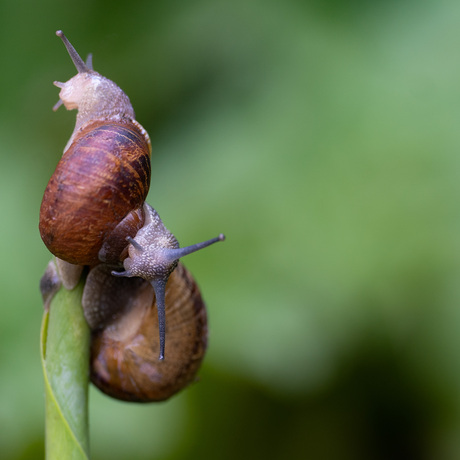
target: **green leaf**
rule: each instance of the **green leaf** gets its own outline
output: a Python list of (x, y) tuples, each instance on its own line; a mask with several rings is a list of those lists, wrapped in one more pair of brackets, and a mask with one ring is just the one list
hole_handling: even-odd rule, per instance
[(46, 432), (45, 437), (46, 459), (51, 460), (60, 459), (89, 459), (88, 410), (89, 356), (90, 332), (84, 317), (81, 302), (83, 283), (81, 282), (76, 288), (70, 291), (61, 287), (52, 300), (49, 311), (45, 311), (42, 324), (41, 339), (41, 353), (45, 384), (46, 412)]

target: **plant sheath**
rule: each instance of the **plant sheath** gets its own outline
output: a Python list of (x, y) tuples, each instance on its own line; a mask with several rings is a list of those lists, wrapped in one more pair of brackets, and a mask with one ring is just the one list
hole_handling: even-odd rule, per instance
[(78, 459), (89, 459), (88, 404), (89, 364), (89, 354), (90, 332), (84, 317), (81, 302), (83, 287), (83, 281), (72, 291), (61, 287), (51, 302), (49, 310), (45, 311), (43, 318), (41, 334), (41, 355), (45, 385), (45, 448), (47, 460)]

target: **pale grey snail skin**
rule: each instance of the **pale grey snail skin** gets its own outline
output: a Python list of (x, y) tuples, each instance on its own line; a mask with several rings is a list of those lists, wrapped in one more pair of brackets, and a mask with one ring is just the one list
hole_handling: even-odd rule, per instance
[(160, 334), (160, 353), (159, 360), (164, 359), (165, 337), (165, 288), (169, 277), (176, 267), (180, 258), (217, 242), (225, 239), (223, 233), (215, 238), (191, 246), (180, 248), (176, 238), (165, 227), (156, 211), (148, 205), (144, 205), (145, 219), (145, 224), (138, 232), (135, 238), (127, 238), (130, 243), (129, 250), (129, 256), (123, 262), (126, 271), (120, 272), (112, 271), (112, 275), (123, 277), (139, 277), (150, 282), (155, 290)]
[(63, 41), (79, 73), (66, 82), (55, 81), (54, 85), (61, 89), (59, 94), (60, 98), (52, 110), (56, 110), (63, 104), (67, 110), (78, 109), (75, 128), (64, 150), (64, 153), (72, 143), (80, 130), (96, 120), (126, 121), (137, 125), (146, 140), (150, 144), (148, 134), (142, 126), (137, 123), (132, 105), (127, 95), (112, 81), (92, 69), (92, 55), (89, 56), (89, 62), (84, 63), (73, 46), (67, 39), (62, 31), (55, 32)]
[[(137, 382), (129, 391), (115, 384), (116, 390), (110, 390), (111, 381), (158, 382), (171, 372), (171, 364), (177, 361), (174, 349), (188, 350), (189, 355), (180, 358), (195, 363), (178, 369), (175, 379), (185, 384), (191, 381), (204, 355), (207, 339), (206, 314), (200, 293), (192, 277), (178, 262), (179, 258), (224, 239), (224, 235), (181, 249), (176, 239), (166, 228), (155, 210), (145, 202), (150, 183), (150, 164), (151, 144), (147, 133), (137, 121), (129, 99), (117, 85), (93, 70), (91, 61), (84, 62), (62, 32), (58, 31), (79, 73), (65, 83), (54, 82), (61, 90), (57, 109), (62, 103), (68, 109), (78, 109), (76, 125), (62, 158), (45, 191), (40, 212), (40, 233), (47, 247), (58, 258), (58, 270), (65, 287), (72, 288), (85, 266), (90, 268), (83, 295), (83, 306), (87, 320), (93, 332), (92, 379), (104, 391), (117, 398), (137, 401), (165, 399), (171, 395), (164, 391), (158, 393)], [(190, 324), (183, 339), (175, 336), (175, 319), (181, 310), (188, 313), (176, 324)], [(178, 391), (177, 385), (170, 383), (166, 385), (170, 392)], [(181, 340), (192, 340), (193, 345), (183, 346)], [(146, 327), (150, 331), (147, 336), (142, 332)], [(139, 355), (133, 352), (134, 342)], [(157, 357), (152, 361), (152, 349)], [(165, 347), (169, 352), (165, 361)], [(139, 373), (134, 378), (129, 372)], [(155, 322), (156, 334), (151, 328)], [(104, 366), (109, 362), (117, 365)]]

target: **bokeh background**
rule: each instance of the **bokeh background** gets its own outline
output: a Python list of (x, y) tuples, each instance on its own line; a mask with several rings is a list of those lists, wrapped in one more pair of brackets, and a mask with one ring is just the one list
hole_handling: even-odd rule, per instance
[(198, 383), (166, 403), (141, 405), (116, 402), (91, 389), (90, 420), (92, 459), (346, 459), (460, 459), (460, 129), (460, 3), (455, 0), (288, 0), (227, 0), (111, 2), (81, 0), (77, 2), (0, 1), (0, 235), (2, 258), (0, 269), (0, 458), (10, 460), (43, 459), (44, 401), (38, 338), (42, 313), (38, 281), (50, 257), (37, 232), (40, 198), (74, 126), (75, 112), (51, 112), (59, 92), (51, 83), (73, 77), (75, 70), (55, 31), (61, 27), (81, 54), (94, 53), (94, 68), (120, 85), (131, 98), (139, 120), (150, 133), (153, 145), (152, 187), (148, 199), (184, 246), (225, 232), (227, 241), (184, 260), (197, 278), (207, 301), (210, 321), (210, 346)]

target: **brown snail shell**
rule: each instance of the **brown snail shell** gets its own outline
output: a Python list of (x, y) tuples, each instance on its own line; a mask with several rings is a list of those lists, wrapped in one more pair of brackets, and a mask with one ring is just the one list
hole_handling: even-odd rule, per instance
[(104, 242), (119, 224), (132, 211), (137, 212), (138, 217), (133, 224), (118, 241), (122, 241), (122, 250), (126, 245), (126, 236), (133, 237), (142, 225), (141, 209), (149, 190), (150, 180), (150, 151), (148, 142), (136, 124), (121, 122), (99, 120), (89, 124), (76, 135), (74, 141), (59, 162), (45, 190), (41, 206), (39, 228), (41, 236), (45, 244), (54, 255), (72, 264), (93, 265), (100, 261), (98, 255)]
[[(196, 282), (182, 264), (178, 264), (167, 282), (165, 296), (166, 309), (167, 359), (160, 361), (158, 357), (160, 349), (158, 334), (158, 318), (154, 291), (150, 283), (138, 278), (122, 278), (126, 282), (131, 282), (136, 294), (122, 300), (119, 304), (123, 304), (118, 313), (110, 313), (108, 318), (100, 318), (100, 309), (96, 314), (99, 319), (90, 318), (88, 322), (99, 322), (103, 326), (92, 331), (91, 360), (91, 381), (104, 393), (121, 400), (144, 402), (165, 400), (193, 381), (206, 351), (207, 341), (207, 320), (205, 306)], [(113, 300), (119, 298), (117, 288), (113, 289), (113, 280), (120, 281), (112, 276), (103, 265), (91, 270), (89, 277), (97, 277), (99, 286), (104, 286), (104, 289), (98, 289), (99, 294), (92, 292), (85, 292), (87, 296), (100, 306), (107, 300), (104, 293), (110, 291), (107, 295)], [(92, 316), (91, 306), (85, 306), (85, 314), (87, 318)], [(128, 290), (125, 285), (122, 289), (126, 294)]]

